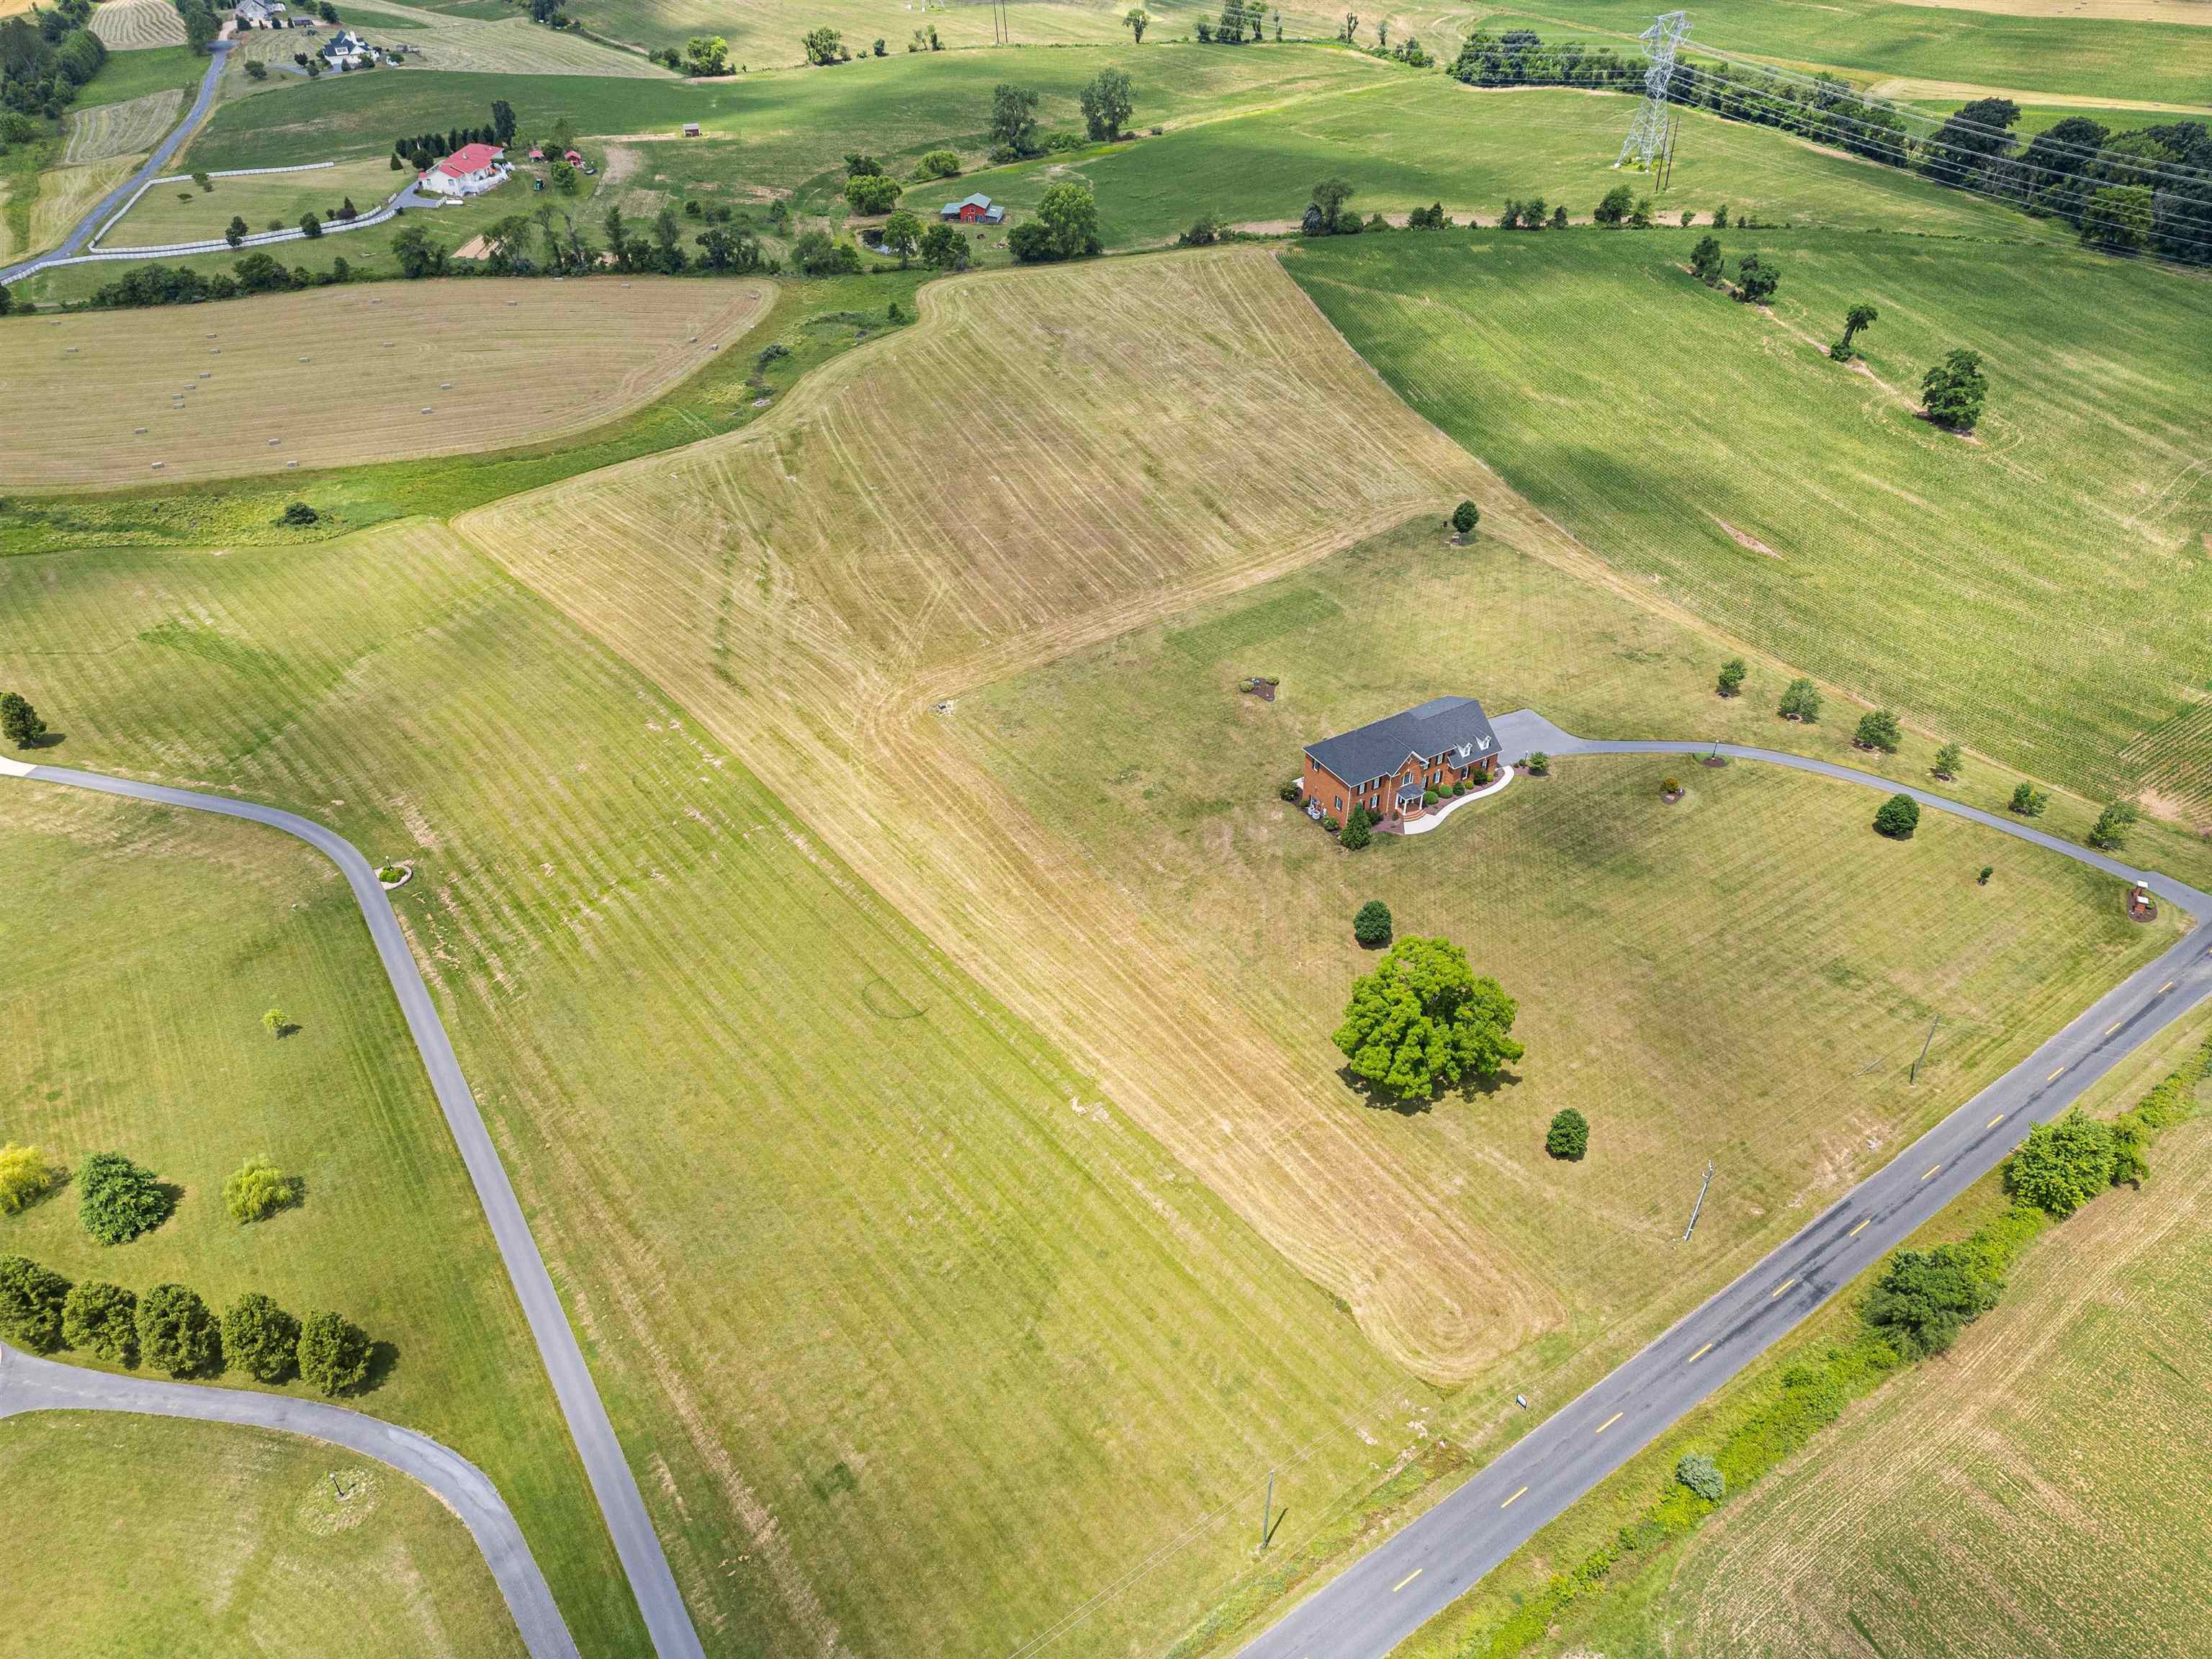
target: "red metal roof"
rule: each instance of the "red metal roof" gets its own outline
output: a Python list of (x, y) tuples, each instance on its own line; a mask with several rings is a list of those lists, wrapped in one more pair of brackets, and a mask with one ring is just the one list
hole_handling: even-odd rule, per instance
[(435, 169), (458, 178), (481, 172), (502, 157), (504, 153), (502, 148), (478, 143), (473, 143), (464, 146), (435, 165)]

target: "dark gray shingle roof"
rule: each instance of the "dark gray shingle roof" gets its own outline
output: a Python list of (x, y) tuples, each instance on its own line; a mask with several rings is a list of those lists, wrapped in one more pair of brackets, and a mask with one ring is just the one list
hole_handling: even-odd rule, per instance
[(1345, 782), (1356, 787), (1369, 781), (1390, 775), (1412, 754), (1429, 762), (1448, 756), (1456, 765), (1498, 755), (1500, 746), (1479, 701), (1462, 696), (1444, 696), (1306, 747), (1304, 753)]

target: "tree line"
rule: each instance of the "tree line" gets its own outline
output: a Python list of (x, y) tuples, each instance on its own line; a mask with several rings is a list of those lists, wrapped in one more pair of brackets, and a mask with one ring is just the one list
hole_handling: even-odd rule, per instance
[(56, 5), (0, 20), (0, 108), (16, 118), (0, 121), (0, 144), (32, 143), (45, 136), (36, 120), (57, 121), (106, 60), (106, 48), (89, 27), (94, 0), (59, 0)]
[(511, 105), (503, 100), (492, 102), (490, 122), (483, 125), (450, 127), (443, 135), (432, 131), (396, 140), (393, 146), (393, 166), (396, 170), (404, 166), (421, 173), (469, 143), (482, 143), (506, 147), (514, 143), (519, 125)]
[[(1807, 77), (1762, 69), (1684, 59), (1676, 65), (1667, 90), (1670, 100), (1731, 119), (1769, 126), (1869, 159), (2008, 201), (2031, 213), (2067, 220), (2092, 245), (2118, 252), (2144, 251), (2186, 263), (2212, 263), (2212, 127), (2196, 120), (2175, 121), (2119, 134), (2088, 116), (2071, 116), (2022, 144), (2013, 131), (2022, 113), (2014, 100), (1998, 96), (1977, 100), (1959, 107), (1933, 134), (1917, 138), (1901, 106), (1862, 95), (1845, 81), (1826, 73)], [(1612, 50), (1571, 41), (1547, 43), (1531, 28), (1514, 28), (1498, 35), (1480, 28), (1466, 39), (1449, 73), (1476, 86), (1559, 85), (1641, 90), (1645, 66)]]
[(128, 1370), (143, 1365), (179, 1379), (211, 1379), (234, 1370), (267, 1384), (283, 1383), (295, 1376), (325, 1397), (357, 1391), (368, 1379), (373, 1352), (368, 1334), (335, 1311), (317, 1310), (298, 1318), (261, 1291), (246, 1291), (219, 1314), (188, 1286), (173, 1283), (156, 1285), (142, 1294), (107, 1281), (76, 1281), (21, 1255), (0, 1256), (0, 1337), (34, 1354), (75, 1349)]

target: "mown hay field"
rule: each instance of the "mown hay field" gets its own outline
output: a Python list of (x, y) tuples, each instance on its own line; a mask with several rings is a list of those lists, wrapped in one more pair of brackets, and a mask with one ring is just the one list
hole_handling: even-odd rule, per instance
[(321, 1652), (338, 1630), (359, 1659), (408, 1659), (446, 1654), (521, 1659), (526, 1650), (476, 1544), (460, 1522), (428, 1492), (383, 1466), (303, 1438), (228, 1425), (75, 1411), (33, 1413), (0, 1422), (0, 1474), (21, 1520), (0, 1535), (0, 1572), (9, 1587), (19, 1633), (36, 1636), (30, 1650), (58, 1659), (112, 1659), (118, 1654), (159, 1654), (181, 1659)]
[[(1449, 431), (1599, 556), (1662, 597), (1822, 678), (2012, 764), (2091, 793), (2145, 789), (2147, 804), (2194, 828), (2212, 823), (2212, 760), (2199, 714), (2210, 658), (2199, 624), (2212, 604), (2212, 488), (2203, 446), (2202, 387), (2212, 380), (2212, 346), (2197, 276), (2055, 247), (1764, 231), (1723, 235), (1730, 261), (1755, 250), (1779, 263), (1783, 284), (1771, 315), (1702, 288), (1683, 270), (1695, 232), (1370, 237), (1299, 249), (1286, 266), (1412, 406)], [(1918, 419), (1921, 374), (1954, 346), (1979, 351), (1991, 386), (1987, 412), (1972, 443)], [(1840, 369), (1821, 349), (1856, 301), (1880, 308), (1859, 365)]]
[[(1763, 665), (1745, 696), (1723, 705), (1711, 690), (1721, 653), (1711, 637), (1487, 535), (1460, 550), (1430, 520), (962, 699), (953, 726), (1034, 821), (1065, 837), (1071, 860), (1132, 890), (1188, 962), (1205, 964), (1309, 1079), (1309, 1110), (1379, 1121), (1492, 1237), (1551, 1319), (1516, 1334), (1616, 1331), (1692, 1303), (1771, 1247), (2173, 937), (2128, 921), (2118, 883), (1978, 827), (1927, 814), (1911, 843), (1885, 842), (1869, 827), (1879, 793), (1745, 763), (1713, 770), (1681, 757), (1565, 759), (1419, 837), (1382, 837), (1354, 855), (1277, 797), (1307, 743), (1446, 692), (1476, 696), (1495, 712), (1533, 706), (1577, 733), (1772, 741), (1780, 675)], [(1337, 1085), (1334, 1031), (1353, 980), (1374, 963), (1350, 936), (1352, 914), (1370, 897), (1389, 904), (1399, 933), (1449, 937), (1518, 1000), (1528, 1056), (1504, 1082), (1401, 1117)], [(1571, 1104), (1592, 1121), (1592, 1155), (1571, 1166), (1546, 1158), (1543, 1133), (1553, 1113)], [(1833, 759), (1924, 777), (1926, 753), (1885, 763), (1850, 750), (1839, 709), (1824, 745)], [(1707, 1158), (1719, 1166), (1692, 1244), (1680, 1237)], [(1273, 703), (1237, 695), (1239, 678), (1279, 676)], [(1687, 798), (1670, 807), (1658, 799), (1665, 776), (1688, 779)], [(1937, 1018), (1942, 1029), (1914, 1081), (1907, 1070)]]
[(145, 157), (143, 154), (115, 155), (79, 166), (64, 166), (47, 169), (37, 175), (38, 195), (30, 208), (24, 252), (38, 252), (58, 245), (91, 209), (111, 190), (131, 174)]
[[(296, 228), (304, 213), (336, 210), (350, 198), (360, 214), (371, 212), (413, 179), (411, 172), (392, 172), (386, 161), (355, 161), (325, 168), (210, 179), (213, 188), (204, 191), (189, 176), (155, 181), (104, 234), (100, 246), (106, 252), (222, 238), (233, 216), (244, 218), (252, 232)], [(289, 264), (293, 249), (281, 246), (273, 254)]]
[(168, 0), (104, 0), (94, 9), (90, 27), (111, 52), (185, 46), (187, 39), (180, 15)]
[(1585, 1648), (1784, 1658), (1865, 1651), (2051, 1658), (2094, 1651), (2200, 1656), (2207, 1652), (2212, 1576), (2202, 1494), (2212, 1473), (2212, 1123), (2175, 1129), (2157, 1146), (2154, 1176), (2141, 1192), (2115, 1191), (2040, 1241), (2011, 1280), (2003, 1304), (1966, 1332), (1950, 1357), (1894, 1380), (1754, 1490), (1735, 1499), (1685, 1547), (1664, 1585), (1579, 1634)]
[[(710, 1652), (1008, 1652), (1193, 1527), (1200, 1530), (1084, 1631), (1084, 1644), (1162, 1648), (1245, 1556), (1267, 1469), (1294, 1462), (1311, 1493), (1361, 1485), (1412, 1444), (1429, 1393), (1379, 1359), (1345, 1316), (1152, 1142), (1118, 1099), (925, 941), (724, 744), (664, 694), (446, 532), (420, 523), (311, 546), (0, 561), (0, 683), (22, 689), (68, 736), (63, 757), (91, 767), (183, 780), (311, 811), (379, 858), (411, 856), (417, 874), (394, 900), (566, 1300)], [(143, 906), (125, 884), (100, 928), (143, 930)], [(102, 1073), (120, 1078), (142, 1030), (121, 1023)], [(77, 907), (99, 905), (100, 869), (85, 866)], [(388, 1249), (398, 1224), (359, 1231)]]
[(745, 755), (898, 906), (1060, 1042), (1085, 1049), (1113, 1096), (1297, 1265), (1351, 1303), (1387, 1353), (1439, 1376), (1460, 1375), (1530, 1316), (1489, 1241), (1370, 1121), (1322, 1119), (1302, 1140), (1288, 1135), (1312, 1082), (1263, 1050), (1245, 1064), (1248, 1037), (1215, 988), (1154, 975), (1130, 947), (1118, 893), (1039, 858), (972, 763), (949, 755), (928, 702), (1217, 592), (1233, 589), (1421, 512), (1443, 512), (1478, 469), (1391, 398), (1261, 252), (1239, 250), (1199, 258), (973, 277), (925, 289), (921, 325), (837, 361), (746, 432), (489, 507), (458, 521), (465, 535), (605, 637)]
[[(1549, 88), (1477, 89), (1431, 76), (1399, 77), (1354, 96), (1306, 101), (1181, 131), (1072, 161), (1048, 161), (987, 173), (972, 182), (1018, 212), (1033, 207), (1048, 185), (1070, 177), (1090, 182), (1098, 200), (1102, 236), (1111, 246), (1156, 246), (1172, 240), (1204, 212), (1253, 228), (1293, 230), (1317, 182), (1334, 176), (1354, 185), (1352, 209), (1401, 220), (1408, 210), (1440, 201), (1456, 220), (1497, 222), (1505, 200), (1540, 197), (1582, 222), (1622, 177), (1612, 168), (1636, 105), (1626, 96)], [(1674, 173), (1659, 210), (1672, 223), (1686, 208), (1709, 223), (1720, 205), (1771, 222), (1942, 234), (2044, 236), (2039, 222), (1966, 193), (1791, 139), (1775, 131), (1692, 112), (1684, 114)], [(931, 210), (945, 198), (942, 184), (909, 191), (905, 206)]]
[(0, 397), (19, 415), (21, 439), (0, 466), (0, 480), (15, 487), (88, 488), (326, 466), (493, 448), (582, 428), (648, 401), (744, 332), (770, 301), (766, 281), (703, 283), (641, 279), (558, 284), (519, 280), (337, 289), (259, 298), (240, 305), (7, 319), (0, 327)]
[[(33, 782), (0, 779), (0, 857), (18, 884), (0, 927), (10, 965), (0, 1006), (17, 1036), (0, 1054), (0, 1139), (34, 1146), (64, 1170), (95, 1151), (121, 1150), (179, 1190), (174, 1213), (156, 1230), (124, 1246), (101, 1247), (85, 1232), (69, 1184), (21, 1213), (0, 1218), (0, 1251), (39, 1260), (73, 1279), (101, 1278), (141, 1292), (165, 1281), (187, 1284), (219, 1309), (248, 1290), (261, 1290), (299, 1316), (324, 1307), (343, 1313), (388, 1346), (379, 1384), (348, 1403), (433, 1435), (486, 1470), (510, 1502), (580, 1642), (634, 1653), (643, 1633), (487, 1227), (348, 888), (326, 860), (291, 839), (262, 829)], [(150, 641), (118, 629), (127, 653), (188, 661), (225, 680), (252, 672), (252, 655), (199, 634), (197, 617), (143, 616)], [(254, 1154), (266, 1154), (305, 1185), (301, 1205), (250, 1227), (233, 1221), (220, 1195), (224, 1177)], [(31, 568), (11, 561), (0, 584), (10, 620), (6, 678), (49, 681), (27, 633)], [(75, 712), (48, 703), (68, 741), (47, 755), (77, 759), (86, 728)], [(260, 1022), (273, 1005), (299, 1028), (280, 1042)], [(257, 1386), (231, 1372), (225, 1386)]]
[(76, 165), (128, 155), (142, 156), (151, 151), (175, 121), (185, 103), (182, 89), (170, 88), (121, 102), (70, 111), (65, 121), (66, 143), (62, 160), (65, 165)]

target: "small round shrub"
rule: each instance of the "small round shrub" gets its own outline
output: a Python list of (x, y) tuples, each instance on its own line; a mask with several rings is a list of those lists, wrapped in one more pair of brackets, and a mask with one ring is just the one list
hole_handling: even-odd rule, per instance
[(225, 1180), (222, 1193), (225, 1206), (234, 1220), (242, 1224), (260, 1221), (297, 1200), (298, 1186), (264, 1154), (249, 1158)]
[(1302, 782), (1298, 780), (1294, 779), (1283, 783), (1279, 791), (1279, 798), (1286, 803), (1296, 804), (1300, 800), (1303, 793)]
[(1388, 906), (1381, 900), (1370, 900), (1362, 905), (1354, 916), (1353, 929), (1356, 940), (1364, 946), (1376, 948), (1389, 945), (1393, 936), (1393, 918)]
[(264, 1293), (246, 1291), (224, 1314), (222, 1327), (223, 1352), (228, 1363), (265, 1383), (279, 1383), (290, 1376), (296, 1364), (301, 1333), (300, 1322)]
[(1332, 813), (1325, 816), (1322, 821), (1322, 826), (1327, 832), (1333, 835), (1337, 834), (1343, 826)]
[(1475, 529), (1480, 520), (1480, 511), (1472, 501), (1463, 500), (1454, 510), (1451, 519), (1452, 527), (1460, 537), (1466, 537)]
[(1546, 1150), (1552, 1158), (1566, 1161), (1581, 1161), (1586, 1153), (1589, 1138), (1589, 1124), (1584, 1115), (1571, 1106), (1562, 1109), (1552, 1119), (1546, 1139)]
[(38, 1148), (10, 1142), (0, 1146), (0, 1213), (16, 1214), (37, 1201), (51, 1189), (54, 1176)]
[(358, 1388), (367, 1378), (370, 1353), (367, 1334), (334, 1312), (312, 1313), (302, 1326), (295, 1355), (301, 1378), (325, 1395), (334, 1396)]
[(100, 1243), (113, 1246), (126, 1243), (160, 1225), (173, 1211), (173, 1200), (151, 1174), (118, 1152), (91, 1153), (81, 1164), (75, 1177), (78, 1192), (80, 1217), (88, 1232)]
[(1710, 1456), (1698, 1453), (1686, 1453), (1679, 1459), (1675, 1468), (1675, 1478), (1682, 1485), (1710, 1503), (1719, 1504), (1726, 1495), (1725, 1478)]
[(70, 1287), (63, 1308), (63, 1335), (67, 1346), (126, 1368), (137, 1364), (136, 1296), (128, 1289), (101, 1281), (84, 1281)]
[(1441, 798), (1438, 790), (1433, 787), (1424, 789), (1422, 801), (1425, 807), (1431, 807), (1438, 804)]
[(64, 1307), (70, 1287), (67, 1279), (21, 1255), (0, 1256), (0, 1336), (33, 1353), (47, 1353), (60, 1346), (64, 1339)]
[(1910, 839), (1917, 829), (1920, 813), (1919, 805), (1909, 795), (1900, 793), (1889, 798), (1877, 811), (1873, 823), (1874, 829), (1884, 836), (1896, 840)]
[(220, 1332), (216, 1318), (198, 1295), (182, 1285), (165, 1284), (154, 1286), (139, 1301), (136, 1316), (139, 1354), (145, 1364), (178, 1378), (219, 1373), (222, 1368)]
[(1530, 775), (1541, 776), (1547, 775), (1550, 769), (1550, 757), (1543, 751), (1533, 751), (1526, 757), (1525, 765)]
[(1682, 792), (1682, 787), (1679, 780), (1671, 775), (1662, 780), (1661, 786), (1661, 793), (1665, 795), (1677, 795)]

